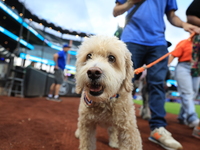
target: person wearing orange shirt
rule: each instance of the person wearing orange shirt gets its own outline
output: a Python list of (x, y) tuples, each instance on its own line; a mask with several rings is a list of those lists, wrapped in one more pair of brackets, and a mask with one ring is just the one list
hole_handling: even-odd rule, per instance
[(195, 88), (199, 86), (195, 86), (200, 84), (200, 77), (192, 77), (191, 74), (191, 70), (192, 52), (192, 48), (193, 44), (192, 43), (192, 39), (190, 38), (191, 39), (186, 39), (179, 42), (174, 50), (169, 57), (168, 65), (169, 64), (170, 64), (175, 57), (178, 57), (178, 63), (175, 70), (175, 78), (177, 82), (178, 86), (177, 88), (180, 95), (181, 103), (181, 107), (178, 118), (179, 122), (187, 125), (192, 128), (198, 125), (199, 121), (198, 116), (195, 110), (194, 98), (195, 98), (197, 94), (195, 91), (199, 91)]
[[(196, 35), (194, 38), (193, 43), (192, 61), (191, 70), (192, 77), (199, 77), (200, 75), (200, 35)], [(193, 0), (189, 6), (186, 11), (187, 21), (187, 22), (197, 26), (200, 27), (200, 10), (199, 8), (200, 4), (200, 0)], [(192, 134), (195, 137), (200, 139), (200, 122), (199, 125), (194, 128)], [(197, 91), (199, 91), (199, 85), (197, 85)]]

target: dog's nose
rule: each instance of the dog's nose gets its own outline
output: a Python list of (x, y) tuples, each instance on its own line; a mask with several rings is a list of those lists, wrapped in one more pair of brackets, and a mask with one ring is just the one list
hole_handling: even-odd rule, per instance
[(87, 72), (88, 77), (93, 80), (98, 79), (99, 79), (102, 73), (103, 72), (99, 69), (101, 68), (95, 67), (91, 67), (93, 68), (90, 68)]

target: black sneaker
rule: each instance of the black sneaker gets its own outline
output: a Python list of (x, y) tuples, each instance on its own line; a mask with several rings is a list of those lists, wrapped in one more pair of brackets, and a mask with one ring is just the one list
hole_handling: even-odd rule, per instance
[(178, 118), (177, 119), (179, 123), (179, 124), (186, 125), (188, 124), (182, 119)]
[(60, 97), (57, 98), (53, 98), (50, 100), (57, 102), (61, 102), (62, 100), (58, 98)]
[(177, 119), (179, 123), (180, 124), (184, 124), (184, 120), (182, 119), (177, 118)]
[(46, 100), (52, 100), (54, 98), (52, 97), (46, 97)]

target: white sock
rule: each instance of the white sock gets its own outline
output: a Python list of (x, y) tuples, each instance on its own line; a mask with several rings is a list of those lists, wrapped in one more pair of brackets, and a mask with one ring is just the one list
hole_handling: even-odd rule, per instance
[(53, 95), (52, 94), (48, 94), (48, 97), (53, 97)]
[(58, 98), (59, 96), (60, 95), (55, 95), (54, 98)]

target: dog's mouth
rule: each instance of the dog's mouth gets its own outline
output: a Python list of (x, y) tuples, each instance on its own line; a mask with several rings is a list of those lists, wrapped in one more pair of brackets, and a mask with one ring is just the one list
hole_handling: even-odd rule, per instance
[(93, 96), (98, 96), (102, 94), (104, 90), (102, 85), (96, 82), (94, 82), (88, 85), (89, 91), (89, 93)]

